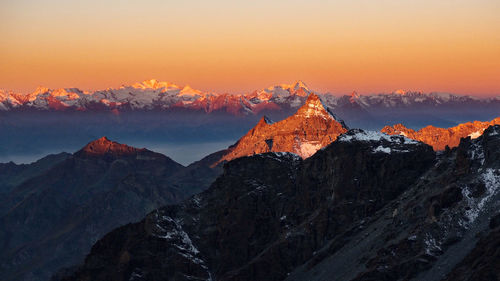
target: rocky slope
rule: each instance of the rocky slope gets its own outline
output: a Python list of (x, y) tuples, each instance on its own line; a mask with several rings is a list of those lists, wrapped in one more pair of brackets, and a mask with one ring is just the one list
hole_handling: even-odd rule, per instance
[[(42, 174), (55, 165), (69, 157), (69, 153), (61, 153), (59, 154), (49, 155), (39, 160), (29, 164), (22, 164), (18, 165), (12, 162), (6, 163), (0, 163), (0, 194), (8, 193), (16, 186), (20, 184), (28, 178), (30, 178)], [(4, 205), (0, 203), (0, 207)]]
[[(13, 164), (1, 164), (0, 169), (4, 170), (6, 165), (17, 171), (15, 176), (7, 178), (2, 174), (1, 181), (7, 183), (10, 190), (2, 195), (0, 219), (0, 275), (2, 280), (47, 280), (54, 270), (81, 261), (94, 242), (115, 227), (138, 220), (155, 208), (177, 202), (205, 188), (220, 173), (207, 167), (201, 172), (197, 170), (204, 168), (203, 163), (188, 169), (161, 154), (120, 144), (103, 137), (90, 143), (74, 154), (63, 154), (46, 158), (26, 167)], [(197, 177), (191, 180), (192, 172)]]
[[(388, 136), (380, 133), (351, 130), (325, 148), (306, 160), (290, 153), (269, 153), (236, 159), (226, 164), (224, 174), (206, 191), (182, 203), (153, 211), (142, 221), (115, 229), (95, 244), (83, 265), (53, 278), (65, 280), (412, 280), (455, 280), (454, 275), (466, 280), (483, 277), (498, 278), (498, 252), (491, 246), (497, 244), (500, 173), (500, 126), (488, 128), (480, 138), (464, 138), (457, 148), (436, 155), (430, 146), (399, 136)], [(473, 263), (485, 270), (479, 273), (472, 267)]]
[(477, 121), (464, 123), (454, 127), (448, 128), (440, 128), (432, 126), (429, 126), (422, 128), (417, 131), (406, 127), (402, 124), (398, 124), (391, 126), (385, 126), (381, 131), (384, 133), (391, 135), (402, 135), (415, 140), (421, 141), (430, 145), (436, 150), (444, 150), (446, 146), (451, 148), (459, 145), (460, 139), (466, 137), (477, 138), (482, 135), (485, 129), (491, 126), (500, 124), (500, 117), (485, 122)]
[(310, 94), (304, 105), (293, 115), (281, 121), (274, 123), (264, 116), (255, 127), (250, 130), (246, 135), (239, 139), (237, 143), (227, 149), (227, 151), (215, 164), (240, 157), (269, 152), (290, 152), (298, 155), (303, 158), (310, 157), (318, 150), (326, 146), (335, 140), (341, 134), (346, 132), (347, 128), (343, 122), (335, 117), (322, 102), (318, 96), (314, 94)]

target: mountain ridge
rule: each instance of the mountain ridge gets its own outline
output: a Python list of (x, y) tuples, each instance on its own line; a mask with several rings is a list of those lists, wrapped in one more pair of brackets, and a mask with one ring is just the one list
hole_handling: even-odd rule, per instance
[(330, 94), (323, 94), (312, 90), (303, 82), (299, 80), (291, 84), (282, 84), (244, 94), (213, 93), (200, 91), (192, 88), (188, 85), (180, 86), (170, 82), (164, 82), (151, 79), (129, 85), (125, 85), (118, 88), (111, 88), (89, 92), (73, 88), (50, 89), (45, 87), (38, 87), (34, 92), (27, 94), (21, 94), (8, 91), (0, 90), (0, 111), (31, 109), (36, 110), (51, 110), (60, 111), (70, 110), (83, 111), (106, 110), (172, 110), (176, 108), (185, 108), (191, 110), (201, 110), (207, 113), (222, 110), (234, 115), (255, 114), (264, 109), (279, 110), (285, 107), (298, 108), (304, 101), (305, 97), (312, 93), (325, 97), (324, 99), (328, 106), (334, 108), (344, 104), (343, 98), (364, 108), (381, 107), (405, 107), (413, 104), (418, 105), (424, 104), (438, 106), (457, 103), (491, 103), (500, 102), (500, 96), (480, 99), (472, 96), (440, 93), (425, 93), (398, 90), (387, 94), (364, 95), (354, 94), (336, 97)]
[(198, 163), (185, 167), (162, 154), (145, 149), (136, 148), (101, 137), (89, 143), (73, 154), (64, 153), (48, 156), (28, 165), (17, 165), (13, 163), (0, 164), (0, 193), (2, 197), (0, 201), (0, 274), (2, 280), (47, 280), (55, 269), (81, 259), (99, 237), (115, 227), (138, 220), (153, 209), (179, 201), (206, 188), (221, 171), (210, 169), (206, 163)]
[(440, 128), (430, 125), (416, 131), (406, 127), (402, 124), (397, 124), (390, 126), (386, 126), (380, 131), (390, 135), (402, 135), (415, 140), (421, 141), (430, 145), (436, 150), (443, 150), (447, 147), (452, 148), (458, 146), (461, 138), (470, 137), (474, 139), (480, 137), (489, 126), (500, 124), (500, 116), (490, 121), (480, 122), (482, 121), (477, 121), (462, 123), (454, 127), (446, 128)]

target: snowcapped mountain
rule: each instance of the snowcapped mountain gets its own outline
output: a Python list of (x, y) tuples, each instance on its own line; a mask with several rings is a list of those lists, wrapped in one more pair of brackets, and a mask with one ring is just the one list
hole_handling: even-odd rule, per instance
[[(274, 123), (264, 115), (256, 126), (250, 130), (247, 134), (238, 140), (233, 146), (229, 147), (227, 151), (215, 164), (244, 156), (248, 156), (261, 153), (272, 152), (288, 152), (296, 154), (303, 158), (308, 158), (320, 149), (335, 141), (339, 135), (346, 132), (347, 128), (343, 122), (335, 117), (322, 102), (318, 96), (314, 94), (310, 94), (303, 106), (299, 108), (295, 114), (281, 121)], [(305, 88), (300, 87), (301, 90)]]
[(299, 81), (291, 85), (284, 84), (248, 94), (241, 95), (206, 93), (192, 88), (188, 85), (182, 87), (169, 82), (162, 82), (153, 79), (114, 89), (99, 90), (94, 92), (85, 92), (75, 88), (65, 89), (51, 89), (40, 87), (30, 94), (17, 94), (12, 92), (0, 91), (0, 110), (16, 110), (26, 109), (49, 110), (76, 110), (80, 111), (95, 110), (161, 110), (178, 109), (199, 110), (209, 113), (216, 111), (225, 111), (234, 115), (257, 113), (265, 109), (277, 110), (281, 108), (279, 104), (288, 104), (295, 108), (301, 105), (305, 99), (311, 92), (303, 82)]
[(40, 87), (30, 94), (21, 94), (5, 91), (0, 91), (0, 111), (29, 109), (62, 111), (67, 110), (89, 111), (98, 110), (122, 111), (133, 110), (170, 110), (183, 109), (199, 111), (209, 113), (217, 111), (227, 112), (233, 115), (240, 115), (257, 114), (264, 110), (288, 110), (300, 107), (310, 93), (319, 94), (330, 108), (341, 111), (346, 108), (360, 110), (369, 112), (386, 108), (437, 107), (461, 104), (500, 104), (500, 97), (481, 99), (470, 96), (462, 96), (444, 93), (432, 93), (412, 92), (400, 90), (388, 94), (360, 95), (354, 92), (352, 94), (338, 97), (330, 94), (321, 94), (309, 89), (305, 83), (300, 81), (290, 84), (282, 84), (245, 94), (209, 93), (194, 89), (188, 85), (181, 86), (168, 82), (163, 82), (152, 79), (131, 85), (90, 92), (83, 91), (76, 88), (52, 89)]

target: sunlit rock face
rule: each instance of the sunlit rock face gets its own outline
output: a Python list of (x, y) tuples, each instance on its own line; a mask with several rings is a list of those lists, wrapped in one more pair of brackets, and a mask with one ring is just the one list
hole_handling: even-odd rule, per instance
[(384, 133), (391, 135), (402, 135), (415, 140), (421, 141), (430, 145), (436, 150), (444, 150), (447, 145), (451, 148), (458, 146), (461, 138), (470, 137), (473, 139), (477, 138), (483, 134), (484, 130), (490, 126), (500, 124), (500, 117), (485, 122), (477, 121), (464, 123), (454, 127), (448, 128), (440, 128), (432, 126), (428, 126), (416, 131), (406, 127), (402, 124), (398, 124), (391, 126), (385, 126), (381, 131)]
[(304, 105), (293, 115), (284, 120), (274, 123), (264, 116), (254, 128), (253, 128), (234, 145), (229, 150), (216, 164), (224, 161), (228, 161), (240, 157), (269, 152), (290, 152), (298, 155), (303, 158), (307, 158), (314, 154), (315, 152), (336, 140), (339, 135), (347, 131), (345, 124), (334, 116), (322, 103), (319, 97), (315, 94), (311, 94)]

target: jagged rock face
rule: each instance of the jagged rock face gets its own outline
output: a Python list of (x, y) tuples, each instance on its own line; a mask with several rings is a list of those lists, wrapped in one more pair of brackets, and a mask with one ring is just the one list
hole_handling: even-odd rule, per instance
[[(469, 138), (463, 139), (458, 147), (440, 156), (436, 165), (429, 169), (403, 193), (383, 208), (351, 226), (354, 231), (341, 234), (311, 260), (302, 265), (289, 275), (288, 280), (442, 280), (447, 274), (479, 277), (465, 280), (491, 280), (478, 278), (498, 274), (492, 267), (498, 260), (498, 252), (488, 250), (487, 245), (492, 245), (495, 235), (490, 218), (498, 215), (498, 204), (500, 197), (500, 166), (498, 145), (500, 145), (500, 125), (486, 130), (483, 136), (473, 140)], [(477, 256), (479, 252), (487, 253), (477, 263), (470, 257)], [(480, 266), (487, 271), (480, 274), (476, 273), (476, 266)], [(482, 242), (476, 243), (483, 236)], [(452, 277), (445, 280), (456, 280)]]
[(289, 152), (294, 153), (304, 158), (310, 157), (318, 150), (326, 146), (335, 140), (341, 134), (347, 131), (345, 124), (341, 121), (336, 120), (334, 116), (322, 103), (317, 95), (311, 94), (304, 105), (293, 115), (279, 122), (273, 123), (264, 116), (257, 125), (244, 136), (234, 145), (228, 149), (228, 153), (223, 156), (216, 164), (224, 161), (228, 161), (240, 157), (269, 152)]
[(141, 222), (118, 229), (110, 233), (94, 246), (84, 265), (64, 280), (282, 280), (294, 269), (315, 256), (317, 252), (342, 233), (353, 232), (352, 224), (373, 214), (402, 193), (435, 163), (435, 155), (430, 146), (398, 136), (390, 137), (377, 132), (370, 133), (353, 129), (338, 140), (306, 160), (290, 153), (269, 153), (235, 159), (226, 164), (224, 174), (206, 191), (179, 205), (166, 207), (153, 212)]
[(464, 123), (454, 127), (448, 128), (441, 128), (430, 126), (425, 127), (417, 131), (407, 128), (402, 124), (398, 124), (391, 126), (385, 126), (381, 131), (390, 135), (402, 135), (415, 140), (421, 141), (430, 145), (436, 150), (444, 150), (446, 146), (452, 148), (458, 146), (460, 139), (469, 136), (472, 138), (476, 138), (482, 135), (483, 131), (490, 126), (500, 124), (500, 116), (490, 121), (485, 122), (477, 121)]
[(72, 155), (65, 154), (41, 160), (26, 167), (13, 167), (20, 171), (19, 175), (27, 175), (23, 180), (18, 177), (0, 177), (1, 182), (16, 183), (9, 192), (2, 195), (0, 213), (0, 275), (2, 280), (47, 280), (56, 269), (76, 263), (81, 262), (94, 243), (107, 232), (123, 224), (139, 220), (152, 210), (167, 204), (176, 203), (205, 188), (216, 176), (208, 164), (200, 163), (188, 169), (165, 156), (145, 149), (140, 149), (110, 141), (105, 137), (90, 143)]
[(236, 159), (226, 164), (224, 174), (206, 191), (179, 205), (165, 207), (151, 213), (143, 221), (114, 230), (96, 243), (84, 264), (72, 272), (67, 270), (65, 280), (409, 280), (498, 280), (498, 244), (500, 185), (500, 126), (488, 128), (478, 139), (464, 138), (458, 147), (436, 157), (430, 147), (400, 136), (389, 136), (374, 132), (351, 130), (326, 148), (304, 161), (291, 154), (270, 153)]

